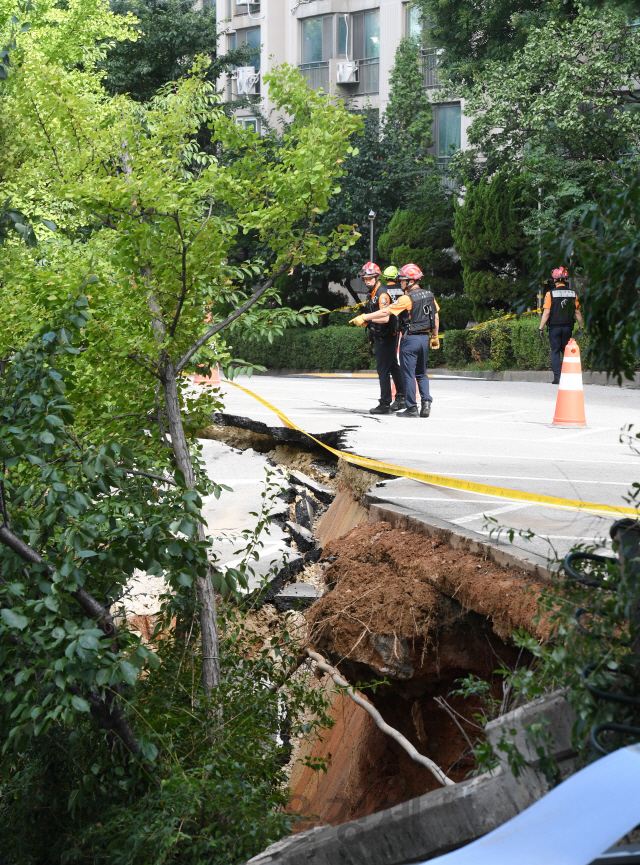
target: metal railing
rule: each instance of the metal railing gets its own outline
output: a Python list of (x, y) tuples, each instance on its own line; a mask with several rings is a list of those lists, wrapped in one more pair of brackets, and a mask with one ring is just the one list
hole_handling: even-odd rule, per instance
[(255, 16), (260, 13), (260, 2), (255, 3), (233, 3), (233, 16), (241, 16), (246, 15)]
[(317, 62), (305, 63), (299, 65), (300, 72), (307, 82), (308, 87), (313, 90), (322, 89), (325, 93), (329, 93), (330, 87), (330, 82), (329, 61), (319, 61)]
[(358, 68), (358, 85), (355, 91), (357, 95), (379, 93), (379, 67), (380, 63), (379, 58), (357, 60)]
[(438, 72), (440, 51), (439, 49), (422, 47), (421, 52), (423, 78), (423, 86), (430, 89), (434, 88), (438, 88), (442, 86), (439, 80)]

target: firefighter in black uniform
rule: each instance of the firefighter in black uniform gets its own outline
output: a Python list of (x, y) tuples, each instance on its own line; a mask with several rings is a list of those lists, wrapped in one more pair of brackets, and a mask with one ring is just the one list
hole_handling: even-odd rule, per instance
[[(373, 322), (367, 325), (368, 337), (373, 344), (380, 387), (380, 398), (379, 405), (369, 410), (371, 414), (388, 415), (405, 407), (404, 394), (400, 369), (397, 359), (397, 318), (392, 314), (385, 323)], [(402, 290), (396, 287), (394, 282), (390, 287), (382, 285), (379, 278), (381, 274), (380, 268), (374, 262), (367, 262), (362, 269), (361, 274), (369, 291), (369, 295), (365, 307), (365, 312), (370, 313), (387, 308), (393, 301), (392, 293), (402, 295)], [(392, 404), (391, 379), (392, 377), (396, 387), (396, 399)]]
[[(429, 348), (439, 348), (439, 308), (431, 290), (420, 288), (419, 281), (424, 276), (416, 264), (407, 264), (398, 271), (398, 279), (405, 292), (395, 303), (355, 318), (351, 321), (357, 326), (363, 326), (371, 323), (385, 323), (393, 313), (398, 316), (402, 332), (402, 338), (400, 344), (400, 360), (405, 390), (406, 410), (398, 413), (398, 417), (430, 417), (432, 398), (430, 394), (426, 365)], [(421, 400), (421, 408), (418, 412), (415, 394), (415, 383), (417, 383)]]
[(579, 330), (576, 335), (582, 337), (582, 316), (576, 292), (568, 288), (565, 281), (568, 277), (568, 273), (565, 267), (560, 267), (553, 270), (552, 275), (555, 287), (546, 293), (539, 328), (539, 336), (542, 340), (543, 327), (547, 324), (551, 351), (551, 363), (554, 377), (552, 384), (559, 384), (564, 353), (567, 344), (572, 335), (575, 318), (578, 322)]

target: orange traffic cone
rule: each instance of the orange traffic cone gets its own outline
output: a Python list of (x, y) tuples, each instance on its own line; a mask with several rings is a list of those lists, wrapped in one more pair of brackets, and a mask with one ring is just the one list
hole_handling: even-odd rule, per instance
[(570, 339), (565, 349), (556, 405), (553, 421), (553, 425), (565, 427), (587, 427), (584, 405), (584, 397), (579, 346), (574, 339)]
[(208, 378), (197, 373), (194, 376), (194, 384), (204, 384), (214, 386), (220, 386), (221, 382), (219, 372), (219, 368), (217, 364), (214, 369), (212, 368), (211, 374)]

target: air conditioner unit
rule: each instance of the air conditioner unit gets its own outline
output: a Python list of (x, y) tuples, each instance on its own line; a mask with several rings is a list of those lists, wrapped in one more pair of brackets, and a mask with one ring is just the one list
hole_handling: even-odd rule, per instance
[(237, 89), (237, 96), (255, 95), (257, 91), (256, 88), (260, 75), (253, 66), (246, 66), (244, 67), (238, 67), (236, 71)]
[(356, 61), (339, 61), (336, 65), (336, 80), (338, 84), (358, 83), (359, 78), (358, 73), (358, 67)]

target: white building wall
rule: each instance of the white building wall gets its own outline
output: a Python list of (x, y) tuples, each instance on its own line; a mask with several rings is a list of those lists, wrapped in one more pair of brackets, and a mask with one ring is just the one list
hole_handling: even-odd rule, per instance
[[(337, 85), (335, 56), (328, 64), (328, 68), (316, 73), (328, 75), (329, 92), (343, 99), (355, 110), (369, 106), (384, 112), (389, 100), (389, 80), (399, 42), (406, 33), (407, 5), (403, 0), (343, 0), (314, 0), (297, 4), (299, 0), (263, 0), (259, 3), (239, 7), (235, 0), (217, 0), (217, 11), (219, 30), (228, 29), (229, 35), (239, 34), (250, 28), (260, 27), (261, 54), (260, 58), (261, 74), (285, 62), (297, 67), (302, 63), (302, 31), (301, 22), (305, 19), (328, 15), (350, 14), (379, 9), (380, 21), (379, 87), (377, 93), (354, 95), (358, 88), (352, 85)], [(270, 123), (278, 125), (268, 93), (268, 88), (260, 81), (260, 96), (255, 98), (262, 113), (270, 119)], [(467, 128), (470, 121), (463, 114), (461, 118), (460, 141), (463, 150), (467, 145)], [(236, 88), (235, 82), (229, 80), (223, 87), (226, 99), (233, 100)], [(238, 118), (255, 116), (255, 109), (244, 107), (237, 111)], [(439, 88), (428, 90), (433, 103), (438, 103)], [(228, 36), (223, 36), (219, 51), (225, 52), (229, 46)], [(239, 8), (244, 14), (234, 14)]]

